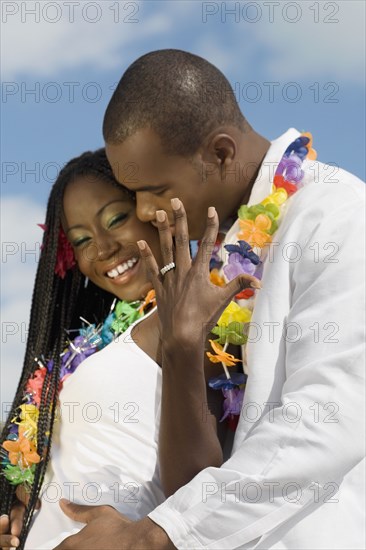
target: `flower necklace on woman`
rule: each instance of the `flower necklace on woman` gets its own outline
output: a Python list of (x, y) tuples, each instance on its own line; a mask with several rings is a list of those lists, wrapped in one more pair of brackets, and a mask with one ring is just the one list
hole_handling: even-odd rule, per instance
[[(30, 489), (33, 483), (36, 464), (41, 461), (41, 457), (37, 452), (37, 425), (44, 381), (47, 372), (52, 371), (54, 362), (43, 357), (34, 359), (39, 367), (28, 380), (23, 398), (23, 404), (19, 406), (17, 414), (10, 422), (7, 440), (2, 444), (1, 453), (1, 460), (3, 467), (3, 476), (13, 485), (23, 484)], [(83, 318), (84, 326), (78, 330), (78, 334), (68, 345), (61, 355), (61, 363), (59, 389), (61, 389), (64, 381), (70, 376), (87, 357), (102, 349), (115, 339), (133, 323), (144, 316), (146, 312), (156, 305), (155, 291), (151, 289), (143, 300), (130, 302), (123, 300), (114, 300), (110, 313), (103, 323), (98, 326), (89, 323)], [(61, 251), (54, 271), (62, 277), (73, 264), (70, 260), (70, 250), (67, 242), (62, 236), (58, 242), (62, 242)]]

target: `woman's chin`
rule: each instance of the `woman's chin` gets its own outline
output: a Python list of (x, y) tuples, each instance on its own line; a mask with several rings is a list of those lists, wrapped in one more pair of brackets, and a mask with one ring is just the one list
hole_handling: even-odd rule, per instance
[(135, 265), (122, 273), (113, 278), (108, 278), (103, 288), (106, 288), (120, 300), (132, 301), (141, 299), (142, 296), (144, 296), (143, 291), (144, 293), (143, 287), (146, 286), (146, 277), (144, 273), (141, 259), (140, 257)]
[[(136, 301), (144, 299), (148, 292), (153, 288), (151, 282), (147, 281), (144, 282), (134, 281), (134, 283), (123, 288), (114, 288), (113, 293), (119, 300), (130, 301)], [(107, 289), (111, 292), (111, 288)]]

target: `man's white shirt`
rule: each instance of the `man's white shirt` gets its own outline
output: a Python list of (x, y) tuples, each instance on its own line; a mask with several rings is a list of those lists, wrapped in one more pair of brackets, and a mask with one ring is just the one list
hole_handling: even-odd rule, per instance
[[(220, 468), (206, 468), (148, 516), (166, 531), (178, 549), (208, 548), (213, 549), (365, 549), (364, 421), (365, 327), (365, 185), (349, 172), (306, 159), (304, 186), (287, 201), (282, 221), (266, 254), (261, 289), (257, 294), (246, 350), (248, 377), (242, 409), (231, 456)], [(262, 164), (248, 204), (257, 204), (271, 193), (274, 171), (286, 148), (300, 133), (291, 129), (272, 143)], [(225, 243), (236, 243), (239, 226), (237, 220), (226, 236)]]

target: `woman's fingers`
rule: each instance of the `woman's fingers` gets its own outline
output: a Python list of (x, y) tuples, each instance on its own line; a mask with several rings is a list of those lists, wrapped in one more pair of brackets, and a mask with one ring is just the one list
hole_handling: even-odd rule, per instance
[(247, 274), (237, 275), (237, 277), (231, 281), (223, 288), (223, 292), (226, 300), (228, 300), (245, 289), (250, 288), (257, 289), (261, 289), (261, 284), (259, 280), (255, 277)]
[(0, 546), (1, 550), (13, 550), (11, 549), (16, 548), (19, 546), (20, 542), (18, 538), (12, 535), (1, 535), (0, 533)]
[(2, 535), (8, 532), (9, 528), (9, 524), (10, 524), (8, 515), (5, 514), (0, 516), (0, 534)]
[(172, 237), (171, 230), (166, 212), (163, 210), (157, 210), (156, 213), (156, 218), (158, 226), (159, 235), (162, 257), (163, 262), (165, 266), (169, 264), (174, 261), (173, 242)]
[(9, 517), (6, 515), (2, 515), (0, 518), (0, 549), (5, 550), (19, 546), (20, 542), (17, 537), (9, 533), (10, 526)]
[(161, 291), (162, 285), (159, 277), (160, 273), (157, 263), (153, 254), (148, 244), (143, 239), (137, 242), (140, 253), (143, 263), (144, 261), (146, 271), (149, 279), (152, 283), (157, 294)]
[(16, 502), (13, 506), (10, 513), (10, 530), (11, 534), (17, 537), (20, 535), (23, 523), (24, 516), (25, 512), (25, 505), (20, 502)]
[(175, 260), (177, 271), (181, 271), (185, 272), (191, 265), (191, 258), (189, 246), (189, 235), (187, 219), (185, 209), (182, 203), (179, 199), (175, 198), (170, 200), (171, 201), (175, 222)]
[(217, 213), (215, 208), (211, 206), (208, 209), (206, 225), (206, 229), (203, 237), (200, 244), (196, 258), (195, 263), (202, 267), (208, 272), (209, 268), (209, 265), (215, 243), (216, 243), (219, 226), (219, 222)]

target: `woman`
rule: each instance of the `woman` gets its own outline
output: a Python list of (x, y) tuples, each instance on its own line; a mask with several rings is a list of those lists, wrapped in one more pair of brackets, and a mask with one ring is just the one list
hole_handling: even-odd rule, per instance
[[(151, 287), (136, 241), (147, 239), (156, 258), (160, 260), (158, 232), (150, 225), (137, 221), (133, 199), (114, 179), (103, 150), (94, 153), (87, 153), (69, 163), (60, 174), (49, 198), (43, 247), (36, 279), (24, 367), (10, 416), (3, 435), (3, 448), (8, 451), (3, 472), (8, 473), (14, 463), (9, 464), (10, 453), (16, 454), (22, 416), (21, 406), (31, 386), (39, 400), (37, 446), (29, 449), (34, 460), (30, 495), (21, 536), (23, 548), (29, 531), (26, 548), (52, 548), (67, 535), (78, 531), (81, 526), (62, 516), (57, 507), (61, 496), (84, 503), (110, 504), (132, 519), (143, 517), (169, 494), (207, 465), (219, 466), (223, 458), (212, 418), (196, 431), (193, 425), (187, 426), (175, 437), (168, 416), (162, 419), (163, 429), (159, 435), (161, 380), (158, 325), (155, 311), (145, 298)], [(107, 315), (115, 298), (139, 303), (117, 305), (118, 315), (112, 313), (102, 331), (104, 343), (124, 331), (129, 322), (150, 308), (143, 323), (128, 331), (95, 354), (102, 345), (89, 338), (69, 349), (69, 355), (62, 354), (72, 329), (80, 325), (80, 317), (98, 326)], [(3, 511), (9, 511), (14, 495), (14, 488), (8, 477), (2, 476)], [(193, 458), (186, 450), (190, 433), (201, 443)], [(42, 506), (30, 530), (32, 517), (43, 484)], [(202, 406), (203, 375), (196, 372), (197, 393)], [(173, 395), (180, 392), (166, 376), (167, 386)], [(169, 458), (185, 454), (185, 459), (176, 464)], [(74, 256), (66, 244), (65, 233), (74, 250)], [(59, 409), (62, 417), (60, 422), (53, 422)], [(36, 386), (42, 373), (44, 381), (42, 388)], [(49, 463), (51, 440), (53, 439), (52, 459)], [(158, 440), (161, 470), (159, 474)], [(4, 538), (3, 547), (11, 541)], [(101, 337), (100, 330), (92, 336)], [(64, 385), (59, 396), (60, 382)], [(76, 259), (78, 269), (73, 266)]]

